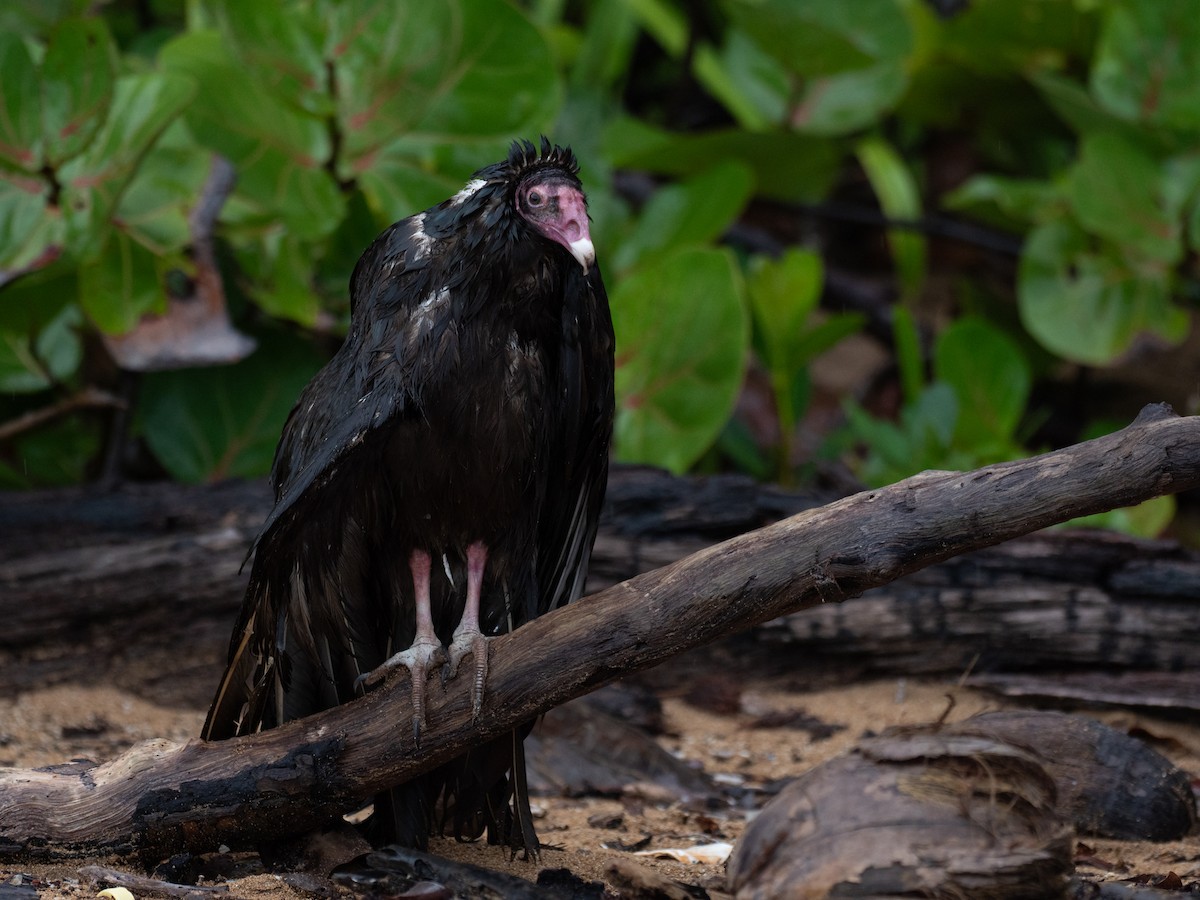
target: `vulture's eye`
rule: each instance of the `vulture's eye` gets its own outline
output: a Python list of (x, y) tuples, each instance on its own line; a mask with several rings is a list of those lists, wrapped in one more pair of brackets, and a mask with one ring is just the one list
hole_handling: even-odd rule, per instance
[(529, 192), (527, 196), (527, 202), (531, 208), (537, 208), (542, 206), (545, 201), (545, 197), (539, 190), (535, 189)]

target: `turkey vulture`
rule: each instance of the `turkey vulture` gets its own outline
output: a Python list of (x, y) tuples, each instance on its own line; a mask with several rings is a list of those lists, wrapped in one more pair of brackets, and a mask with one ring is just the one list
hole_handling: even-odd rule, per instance
[[(362, 693), (367, 674), (403, 666), (411, 672), (415, 716), (411, 728), (398, 726), (397, 739), (419, 741), (426, 676), (444, 663), (448, 675), (471, 656), (475, 711), (486, 689), (487, 637), (508, 631), (581, 595), (606, 484), (613, 411), (614, 335), (574, 155), (543, 138), (540, 145), (514, 142), (507, 159), (482, 169), (452, 198), (388, 227), (363, 254), (350, 278), (351, 324), (343, 346), (303, 391), (282, 432), (271, 475), (276, 502), (254, 543), (251, 576), (221, 681), (201, 735), (208, 740), (249, 733), (346, 702)], [(530, 725), (375, 798), (371, 838), (424, 847), (431, 829), (450, 828), (460, 838), (488, 837), (535, 856), (538, 850), (526, 796), (522, 742)]]

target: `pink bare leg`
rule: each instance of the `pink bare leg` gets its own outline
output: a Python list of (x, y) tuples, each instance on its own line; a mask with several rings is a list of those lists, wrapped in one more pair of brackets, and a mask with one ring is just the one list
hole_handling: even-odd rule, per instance
[(421, 550), (413, 550), (408, 561), (413, 580), (415, 600), (415, 620), (416, 628), (413, 642), (408, 648), (391, 656), (372, 672), (363, 679), (369, 682), (376, 682), (391, 669), (402, 666), (409, 670), (412, 682), (413, 724), (414, 740), (419, 742), (421, 728), (425, 726), (425, 683), (435, 661), (443, 657), (443, 649), (436, 635), (432, 619), (430, 588), (431, 560), (429, 554)]
[(475, 665), (474, 679), (472, 687), (473, 715), (478, 716), (481, 709), (488, 664), (488, 651), (487, 640), (479, 628), (479, 618), (483, 578), (487, 557), (487, 547), (482, 541), (476, 541), (467, 548), (467, 595), (461, 620), (453, 635), (449, 650), (447, 674), (450, 678), (454, 677), (463, 658), (469, 654), (473, 656)]

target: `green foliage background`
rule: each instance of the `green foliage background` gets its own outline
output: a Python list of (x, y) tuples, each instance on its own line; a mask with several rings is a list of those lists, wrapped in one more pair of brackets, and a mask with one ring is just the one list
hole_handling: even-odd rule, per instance
[[(800, 239), (777, 257), (723, 238), (754, 202), (775, 209), (811, 208), (857, 177), (894, 227), (888, 242), (897, 297), (891, 337), (904, 397), (897, 417), (879, 418), (851, 400), (830, 448), (856, 446), (860, 476), (877, 483), (930, 467), (963, 467), (1025, 454), (1043, 411), (1033, 406), (1034, 382), (1064, 366), (1109, 367), (1146, 334), (1172, 344), (1185, 338), (1197, 293), (1194, 264), (1200, 228), (1200, 21), (1190, 0), (973, 0), (958, 5), (917, 0), (597, 0), (442, 0), (156, 0), (94, 4), (82, 0), (8, 0), (0, 17), (0, 423), (48, 407), (115, 379), (96, 336), (118, 336), (165, 309), (173, 286), (196, 276), (187, 221), (218, 154), (233, 164), (238, 182), (217, 223), (221, 270), (236, 326), (255, 337), (259, 349), (239, 364), (146, 374), (131, 417), (137, 434), (169, 475), (189, 482), (264, 472), (290, 403), (348, 322), (347, 278), (360, 252), (383, 226), (450, 196), (476, 168), (503, 156), (511, 139), (548, 133), (580, 155), (619, 334), (618, 455), (680, 470), (730, 459), (763, 476), (793, 476), (792, 436), (809, 403), (812, 358), (866, 326), (862, 316), (818, 311), (824, 261)], [(928, 323), (919, 312), (932, 265), (923, 231), (904, 227), (937, 211), (1012, 234), (1022, 247), (1011, 290), (963, 283), (957, 321)], [(77, 482), (94, 470), (108, 417), (81, 412), (0, 439), (0, 486)], [(775, 448), (750, 443), (731, 417), (749, 365), (766, 373), (782, 438)], [(946, 133), (964, 142), (971, 169), (950, 188), (941, 187), (930, 148)], [(616, 172), (650, 174), (656, 187), (640, 198), (614, 188)], [(1140, 529), (1158, 529), (1171, 512), (1161, 504)]]

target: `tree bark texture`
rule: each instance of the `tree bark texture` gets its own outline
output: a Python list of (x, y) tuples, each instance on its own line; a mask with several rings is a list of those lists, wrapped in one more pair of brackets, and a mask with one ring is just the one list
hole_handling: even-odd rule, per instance
[(0, 856), (59, 857), (73, 853), (134, 852), (157, 858), (184, 848), (207, 850), (222, 842), (234, 846), (304, 831), (337, 816), (381, 789), (404, 781), (573, 697), (716, 638), (801, 609), (843, 600), (941, 560), (1073, 518), (1200, 485), (1200, 417), (1179, 418), (1163, 407), (1148, 407), (1130, 427), (1111, 435), (1037, 457), (963, 473), (929, 472), (882, 489), (864, 492), (727, 541), (609, 588), (493, 640), (484, 710), (473, 719), (469, 679), (428, 683), (427, 728), (416, 748), (397, 724), (412, 720), (408, 679), (394, 677), (360, 700), (259, 734), (218, 743), (150, 741), (99, 767), (70, 766), (52, 771), (6, 770), (0, 777)]
[[(55, 683), (101, 679), (157, 702), (203, 707), (208, 702), (222, 665), (230, 631), (246, 582), (240, 563), (270, 505), (269, 488), (258, 480), (202, 486), (132, 485), (110, 494), (78, 489), (0, 495), (0, 669), (0, 690), (12, 692)], [(1041, 533), (959, 556), (869, 591), (852, 607), (830, 604), (770, 622), (752, 632), (762, 663), (780, 671), (859, 673), (991, 673), (1045, 668), (1099, 667), (1149, 671), (1200, 670), (1200, 656), (1190, 651), (1200, 642), (1200, 554), (1168, 541), (1147, 541), (1096, 531)], [(593, 561), (589, 590), (595, 592), (726, 539), (817, 505), (819, 498), (790, 493), (734, 475), (689, 480), (646, 468), (616, 467)], [(740, 640), (739, 652), (756, 649)]]

